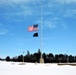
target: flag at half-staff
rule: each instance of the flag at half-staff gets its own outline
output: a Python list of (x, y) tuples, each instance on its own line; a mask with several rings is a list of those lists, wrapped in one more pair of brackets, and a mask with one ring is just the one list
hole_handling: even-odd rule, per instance
[(29, 32), (36, 31), (38, 30), (38, 24), (34, 24), (36, 25), (29, 26), (28, 29)]
[(38, 33), (34, 33), (33, 36), (34, 37), (38, 37)]
[(31, 32), (36, 32), (32, 35), (34, 36), (32, 37), (38, 37), (38, 32), (37, 32), (34, 31), (38, 31), (38, 24), (36, 24), (28, 27), (28, 31)]

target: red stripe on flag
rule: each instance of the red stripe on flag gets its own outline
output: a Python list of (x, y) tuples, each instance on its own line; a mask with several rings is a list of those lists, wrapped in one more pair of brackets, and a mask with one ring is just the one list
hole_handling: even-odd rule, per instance
[(28, 31), (32, 32), (33, 31), (37, 31), (38, 29), (38, 27), (30, 26), (28, 27)]

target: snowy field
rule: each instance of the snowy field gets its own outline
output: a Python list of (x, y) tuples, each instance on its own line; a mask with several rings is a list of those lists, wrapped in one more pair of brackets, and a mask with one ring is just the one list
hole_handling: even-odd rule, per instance
[(72, 66), (68, 65), (59, 66), (56, 64), (39, 64), (37, 63), (38, 64), (34, 63), (25, 63), (25, 65), (19, 65), (22, 63), (18, 62), (14, 63), (16, 62), (1, 62), (0, 60), (0, 75), (76, 75), (76, 66)]

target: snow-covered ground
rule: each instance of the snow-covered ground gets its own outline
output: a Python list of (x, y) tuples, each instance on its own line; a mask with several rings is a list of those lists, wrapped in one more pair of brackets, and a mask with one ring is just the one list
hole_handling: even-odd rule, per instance
[(76, 75), (76, 66), (68, 66), (70, 65), (59, 66), (56, 64), (39, 64), (37, 63), (38, 64), (34, 63), (25, 63), (25, 65), (19, 65), (22, 63), (16, 62), (17, 63), (13, 62), (1, 62), (0, 60), (0, 75)]

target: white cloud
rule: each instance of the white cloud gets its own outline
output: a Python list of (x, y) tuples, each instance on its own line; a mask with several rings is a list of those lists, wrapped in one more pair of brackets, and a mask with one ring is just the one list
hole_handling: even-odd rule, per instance
[(62, 4), (68, 3), (66, 4), (72, 3), (76, 3), (76, 0), (48, 0), (48, 6), (51, 7), (55, 5), (58, 6), (57, 4), (61, 3)]
[(51, 28), (56, 28), (56, 26), (53, 22), (47, 21), (45, 22), (44, 23), (45, 27), (49, 28), (53, 29)]
[(62, 24), (63, 29), (67, 29), (69, 27), (65, 24)]
[(52, 15), (55, 14), (49, 11), (45, 12), (47, 11), (43, 12), (43, 15)]
[(76, 9), (69, 9), (71, 10), (66, 10), (65, 15), (64, 13), (64, 17), (72, 17), (72, 18), (76, 17)]
[[(51, 29), (56, 28), (55, 22), (50, 21), (48, 20), (49, 21), (44, 20), (43, 22), (42, 20), (42, 27), (43, 29), (47, 28)], [(40, 27), (41, 24), (41, 21), (39, 19), (38, 21), (34, 21), (34, 25), (35, 23), (40, 25), (39, 26), (38, 28), (40, 29), (41, 25)], [(45, 39), (45, 38), (44, 37), (44, 39)]]
[(57, 2), (64, 3), (76, 3), (76, 0), (56, 0)]
[[(19, 17), (17, 16), (22, 16), (27, 17), (28, 16), (32, 16), (33, 12), (30, 8), (29, 9), (17, 12), (13, 12), (5, 13), (5, 18), (9, 20), (10, 18), (14, 18), (15, 16)], [(19, 19), (19, 21), (20, 21), (20, 20)]]
[[(47, 6), (51, 8), (55, 6), (58, 7), (61, 5), (59, 4), (60, 2), (56, 0), (51, 1), (49, 0), (47, 4)], [(46, 7), (46, 6), (45, 5), (45, 7)]]
[(8, 31), (6, 30), (0, 30), (0, 35), (6, 35)]
[(1, 22), (0, 25), (0, 35), (5, 35), (9, 32), (8, 31)]
[(19, 4), (23, 3), (25, 4), (30, 3), (34, 3), (32, 4), (37, 3), (35, 4), (40, 3), (40, 0), (0, 0), (0, 4), (7, 4), (5, 5), (10, 4), (8, 5), (13, 4), (18, 4), (21, 3)]
[[(37, 10), (39, 7), (34, 5), (36, 3), (36, 5), (39, 0), (36, 1), (36, 0), (8, 0), (7, 1), (5, 0), (5, 1), (1, 0), (0, 4), (5, 5), (5, 7), (2, 7), (4, 10), (8, 10), (3, 13), (4, 14), (4, 17), (6, 20), (10, 20), (10, 19), (14, 21), (18, 21), (19, 20), (20, 23), (20, 20), (23, 20), (21, 19), (19, 20), (19, 18), (17, 17), (28, 18), (35, 15), (38, 15), (39, 10)], [(7, 7), (5, 8), (5, 7)], [(1, 6), (1, 5), (0, 5)], [(30, 5), (31, 5), (31, 6)], [(16, 17), (16, 18), (15, 17)], [(17, 19), (18, 19), (18, 20)]]
[(0, 32), (0, 35), (5, 35), (7, 33), (3, 32)]
[(20, 2), (24, 2), (35, 1), (33, 0), (0, 0), (0, 3), (8, 3), (15, 2), (13, 3)]
[(59, 20), (61, 18), (57, 17), (54, 17), (54, 20)]
[(2, 22), (1, 24), (0, 22), (0, 29), (3, 25)]

